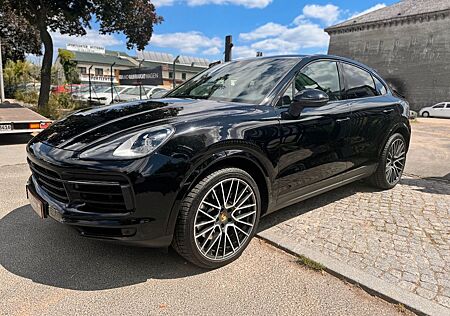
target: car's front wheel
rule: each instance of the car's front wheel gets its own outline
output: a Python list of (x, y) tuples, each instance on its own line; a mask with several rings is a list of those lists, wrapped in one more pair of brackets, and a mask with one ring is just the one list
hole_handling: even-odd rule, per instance
[(388, 139), (382, 152), (376, 172), (369, 178), (370, 182), (375, 186), (381, 189), (392, 189), (400, 180), (405, 166), (407, 145), (403, 136), (399, 133), (395, 133)]
[(429, 115), (430, 117), (429, 112), (425, 111), (422, 113), (422, 117), (429, 117)]
[(260, 196), (257, 184), (251, 176), (243, 170), (235, 168), (225, 168), (214, 172), (207, 176), (196, 185), (183, 200), (177, 221), (174, 237), (173, 245), (179, 254), (194, 264), (204, 268), (217, 268), (227, 264), (239, 257), (247, 246), (256, 231), (260, 214)]

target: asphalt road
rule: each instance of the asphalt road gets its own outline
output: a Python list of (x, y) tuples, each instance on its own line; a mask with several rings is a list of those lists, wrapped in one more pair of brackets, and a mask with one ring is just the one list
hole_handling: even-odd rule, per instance
[[(24, 149), (27, 138), (9, 136), (0, 140), (0, 315), (44, 315), (83, 314), (87, 315), (106, 314), (142, 314), (146, 315), (167, 314), (210, 315), (220, 313), (252, 315), (256, 314), (301, 315), (389, 315), (402, 314), (400, 309), (328, 274), (309, 270), (297, 264), (295, 258), (255, 238), (241, 258), (228, 266), (212, 271), (201, 270), (186, 262), (170, 249), (168, 253), (159, 250), (128, 247), (84, 239), (68, 228), (49, 219), (41, 220), (33, 213), (25, 197), (24, 185), (29, 174)], [(448, 145), (445, 141), (450, 134), (439, 135), (440, 125), (428, 128), (429, 122), (415, 124), (412, 148), (407, 165), (416, 174), (433, 177), (446, 176), (438, 174), (431, 168), (420, 168), (414, 164), (423, 154), (417, 151)], [(423, 149), (418, 142), (424, 139), (429, 145)], [(436, 136), (440, 141), (430, 141), (428, 134)], [(433, 165), (433, 156), (431, 155), (425, 163)]]
[(419, 176), (423, 178), (438, 178), (445, 179), (450, 181), (450, 119), (423, 118), (419, 118), (412, 124), (412, 139), (409, 152), (407, 158), (405, 173)]

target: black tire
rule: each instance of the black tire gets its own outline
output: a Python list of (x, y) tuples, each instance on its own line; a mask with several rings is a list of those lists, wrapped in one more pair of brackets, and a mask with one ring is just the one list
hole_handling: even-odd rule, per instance
[(430, 117), (429, 112), (425, 111), (422, 113), (422, 117)]
[[(245, 249), (256, 232), (260, 215), (261, 204), (260, 195), (257, 184), (251, 176), (243, 170), (236, 168), (226, 168), (215, 171), (204, 178), (194, 186), (184, 199), (181, 205), (177, 221), (172, 244), (173, 248), (184, 258), (197, 266), (208, 269), (214, 269), (225, 265), (237, 259)], [(254, 215), (251, 215), (254, 224), (247, 236), (242, 234), (242, 244), (237, 231), (234, 240), (240, 243), (238, 248), (232, 250), (236, 252), (231, 256), (225, 258), (226, 249), (222, 248), (217, 248), (216, 254), (223, 249), (223, 260), (208, 258), (208, 253), (205, 254), (201, 252), (204, 249), (199, 249), (198, 239), (195, 235), (197, 229), (195, 225), (201, 205), (213, 188), (222, 183), (227, 183), (231, 178), (249, 185), (254, 194), (250, 196), (255, 200)], [(224, 240), (228, 237), (223, 228), (218, 227), (219, 231), (216, 236), (225, 234)], [(211, 208), (211, 212), (219, 212), (219, 215), (210, 214), (218, 217), (214, 220), (216, 221), (220, 218), (221, 211)], [(214, 236), (207, 236), (206, 232), (202, 237), (205, 237), (204, 241), (211, 237), (210, 246)], [(227, 220), (233, 225), (232, 221), (234, 218), (231, 214)], [(228, 195), (224, 204), (226, 205), (228, 201)], [(233, 186), (233, 182), (231, 182), (230, 192)], [(217, 244), (222, 244), (220, 239)], [(230, 214), (235, 212), (230, 210)], [(216, 225), (215, 221), (214, 223), (209, 225)], [(216, 228), (212, 229), (215, 233)]]
[[(377, 188), (385, 190), (390, 189), (396, 186), (401, 179), (403, 173), (404, 167), (406, 160), (406, 151), (407, 147), (406, 142), (403, 136), (399, 133), (395, 133), (389, 138), (384, 147), (381, 155), (377, 169), (374, 174), (369, 177), (368, 179), (371, 184)], [(388, 157), (394, 143), (396, 144), (400, 142), (404, 145), (403, 165), (400, 172), (398, 170), (398, 177), (393, 181), (389, 181), (388, 172)], [(396, 165), (399, 166), (399, 164)]]

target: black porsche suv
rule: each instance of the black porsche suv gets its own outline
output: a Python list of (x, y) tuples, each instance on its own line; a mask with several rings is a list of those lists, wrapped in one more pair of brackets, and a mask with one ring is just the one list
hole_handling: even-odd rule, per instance
[(212, 268), (224, 265), (239, 257), (256, 232), (260, 217), (295, 203), (359, 179), (366, 178), (380, 189), (390, 189), (399, 182), (404, 168), (410, 137), (409, 104), (394, 94), (383, 79), (372, 70), (354, 61), (334, 56), (316, 56), (277, 56), (236, 61), (217, 65), (203, 72), (160, 99), (98, 107), (77, 112), (57, 122), (30, 141), (27, 147), (29, 164), (32, 171), (27, 187), (30, 204), (42, 218), (48, 217), (73, 227), (83, 236), (156, 247), (173, 246), (184, 257), (198, 266)]

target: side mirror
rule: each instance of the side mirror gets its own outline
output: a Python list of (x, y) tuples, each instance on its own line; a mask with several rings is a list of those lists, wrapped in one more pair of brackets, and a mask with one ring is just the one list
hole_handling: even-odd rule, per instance
[(302, 111), (306, 107), (320, 107), (325, 105), (329, 102), (329, 98), (327, 94), (321, 90), (315, 89), (305, 89), (296, 94), (289, 108), (289, 114), (293, 117), (298, 117)]

